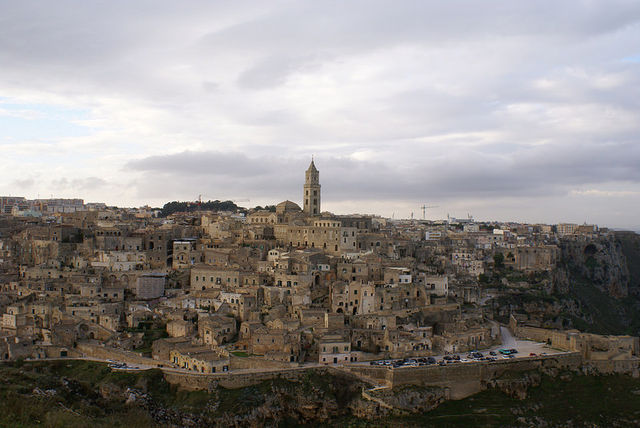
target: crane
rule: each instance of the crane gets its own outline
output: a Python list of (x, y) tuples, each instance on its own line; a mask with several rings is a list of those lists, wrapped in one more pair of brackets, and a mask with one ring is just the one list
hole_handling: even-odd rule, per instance
[(440, 206), (427, 206), (426, 204), (422, 204), (424, 205), (420, 207), (422, 210), (423, 218), (421, 219), (425, 220), (426, 218), (426, 210), (429, 209), (433, 208), (437, 208)]

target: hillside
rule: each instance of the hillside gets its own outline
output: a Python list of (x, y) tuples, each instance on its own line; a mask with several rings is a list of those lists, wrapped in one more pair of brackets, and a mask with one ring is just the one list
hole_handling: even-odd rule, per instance
[(57, 361), (8, 364), (0, 365), (0, 426), (7, 427), (140, 427), (248, 426), (253, 427), (323, 426), (346, 427), (442, 426), (453, 427), (490, 426), (574, 426), (627, 426), (640, 424), (640, 380), (624, 376), (585, 376), (574, 373), (555, 373), (555, 377), (525, 374), (531, 386), (517, 392), (528, 397), (522, 401), (497, 389), (491, 389), (460, 401), (447, 401), (430, 411), (434, 391), (428, 388), (404, 387), (386, 393), (387, 401), (415, 410), (392, 413), (363, 400), (360, 393), (362, 384), (350, 378), (312, 371), (299, 383), (278, 379), (239, 389), (214, 388), (209, 391), (188, 392), (179, 390), (165, 382), (162, 373), (157, 370), (135, 373), (114, 373), (103, 364), (83, 361)]
[(527, 316), (531, 321), (545, 327), (564, 329), (576, 328), (582, 331), (601, 334), (628, 335), (640, 335), (640, 235), (630, 232), (619, 232), (611, 236), (588, 240), (562, 240), (560, 246), (560, 261), (547, 282), (522, 290), (509, 290), (496, 300), (494, 307), (494, 318), (505, 321), (511, 311)]

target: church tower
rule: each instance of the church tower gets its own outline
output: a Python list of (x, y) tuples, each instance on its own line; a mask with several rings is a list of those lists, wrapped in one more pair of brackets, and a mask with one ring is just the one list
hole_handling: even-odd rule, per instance
[(303, 210), (305, 214), (311, 216), (320, 215), (321, 197), (320, 191), (321, 187), (319, 181), (319, 172), (316, 168), (313, 159), (312, 159), (311, 163), (305, 173), (304, 196), (304, 206)]

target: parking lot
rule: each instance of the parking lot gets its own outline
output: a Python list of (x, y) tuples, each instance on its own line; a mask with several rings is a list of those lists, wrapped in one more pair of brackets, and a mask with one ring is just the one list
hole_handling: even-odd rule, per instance
[(527, 357), (532, 357), (550, 355), (562, 353), (562, 351), (556, 350), (549, 347), (544, 343), (535, 342), (526, 340), (520, 340), (514, 337), (507, 328), (501, 327), (502, 344), (491, 348), (487, 349), (433, 356), (424, 356), (396, 359), (381, 360), (361, 363), (376, 366), (384, 366), (392, 368), (409, 367), (416, 367), (434, 365), (446, 366), (452, 364), (465, 364), (492, 361), (506, 360)]

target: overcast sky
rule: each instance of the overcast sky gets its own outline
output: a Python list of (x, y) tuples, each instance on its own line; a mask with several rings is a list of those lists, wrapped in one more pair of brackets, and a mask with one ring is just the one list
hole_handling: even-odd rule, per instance
[(29, 197), (77, 197), (121, 206), (160, 205), (172, 200), (218, 199), (251, 199), (239, 205), (256, 206), (288, 199), (301, 203), (304, 173), (313, 153), (320, 173), (324, 209), (339, 213), (373, 213), (392, 217), (422, 217), (421, 205), (428, 204), (427, 218), (459, 217), (553, 223), (564, 221), (640, 229), (640, 1), (558, 1), (237, 1), (0, 1), (0, 193)]

